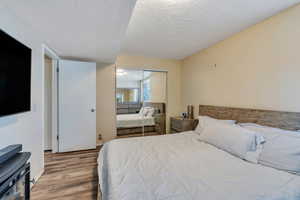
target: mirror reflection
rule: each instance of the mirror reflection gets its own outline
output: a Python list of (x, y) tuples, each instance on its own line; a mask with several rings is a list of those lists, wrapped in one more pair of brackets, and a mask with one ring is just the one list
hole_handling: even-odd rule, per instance
[(131, 70), (119, 68), (117, 71), (116, 97), (117, 105), (117, 135), (120, 137), (129, 137), (153, 135), (166, 134), (166, 107), (167, 73), (165, 72), (160, 72), (145, 70)]
[(140, 89), (138, 88), (117, 88), (116, 93), (117, 93), (116, 96), (117, 103), (134, 102), (139, 102), (140, 93)]

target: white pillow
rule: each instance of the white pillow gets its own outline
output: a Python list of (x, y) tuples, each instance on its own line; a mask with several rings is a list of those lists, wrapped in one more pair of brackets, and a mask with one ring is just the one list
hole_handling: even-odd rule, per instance
[(250, 130), (241, 127), (237, 125), (228, 124), (208, 118), (204, 118), (203, 121), (203, 129), (200, 135), (200, 140), (213, 145), (221, 149), (250, 162), (257, 163), (258, 161), (259, 155), (261, 152), (264, 139), (260, 134)]
[(146, 115), (146, 117), (153, 117), (155, 110), (153, 107), (148, 107), (147, 109), (148, 111)]
[(141, 115), (145, 117), (148, 117), (153, 116), (154, 112), (155, 111), (153, 107), (142, 107), (139, 113)]
[(217, 119), (207, 116), (198, 116), (198, 124), (195, 130), (196, 133), (201, 134), (204, 124), (204, 122), (206, 119), (210, 119), (216, 121), (214, 122), (219, 122), (227, 124), (231, 124), (232, 125), (236, 123), (236, 120), (221, 120)]
[(245, 123), (240, 125), (250, 130), (260, 132), (264, 136), (266, 141), (263, 147), (262, 153), (259, 158), (259, 163), (267, 166), (282, 170), (288, 171), (288, 172), (300, 174), (300, 133), (296, 131), (290, 131), (277, 128), (270, 127), (258, 125), (258, 124)]
[(145, 113), (143, 112), (145, 112), (144, 107), (142, 107), (139, 112), (139, 115), (144, 116)]

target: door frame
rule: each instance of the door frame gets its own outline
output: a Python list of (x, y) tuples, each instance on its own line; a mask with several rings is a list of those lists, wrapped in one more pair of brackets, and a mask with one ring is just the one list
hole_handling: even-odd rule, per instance
[(57, 84), (58, 76), (57, 72), (58, 62), (60, 58), (56, 52), (48, 46), (46, 44), (42, 44), (42, 58), (43, 88), (43, 108), (42, 106), (43, 120), (43, 148), (43, 150), (45, 146), (44, 141), (45, 135), (46, 133), (45, 126), (47, 122), (45, 120), (45, 113), (46, 109), (45, 100), (46, 96), (45, 89), (45, 56), (50, 57), (52, 60), (52, 112), (52, 125), (51, 123), (52, 129), (52, 134), (51, 132), (52, 140), (52, 153), (54, 153), (58, 152), (58, 140), (57, 142), (58, 134), (58, 97)]

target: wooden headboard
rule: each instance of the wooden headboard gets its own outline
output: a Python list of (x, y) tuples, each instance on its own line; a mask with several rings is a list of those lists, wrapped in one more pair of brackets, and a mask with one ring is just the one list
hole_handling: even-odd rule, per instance
[(164, 114), (166, 113), (165, 104), (166, 103), (158, 103), (148, 102), (144, 102), (143, 105), (145, 107), (153, 107), (155, 110), (155, 114)]
[(221, 107), (217, 106), (199, 105), (199, 115), (204, 115), (212, 117), (218, 119), (230, 119), (237, 120), (237, 122), (243, 123), (247, 122), (256, 123), (262, 125), (274, 127), (289, 130), (300, 130), (300, 113), (292, 112), (271, 111), (267, 110), (247, 109), (241, 108)]

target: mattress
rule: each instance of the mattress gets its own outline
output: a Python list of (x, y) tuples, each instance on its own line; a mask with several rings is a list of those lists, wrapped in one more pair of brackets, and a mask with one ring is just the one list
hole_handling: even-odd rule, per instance
[(154, 117), (144, 117), (138, 114), (126, 114), (122, 115), (117, 115), (117, 128), (125, 128), (138, 127), (147, 126), (151, 126), (155, 125), (155, 122)]
[(99, 182), (103, 200), (197, 200), (201, 199), (210, 200), (300, 200), (300, 176), (295, 175), (257, 164), (250, 163), (245, 161), (206, 143), (199, 141), (197, 133), (191, 132), (185, 132), (185, 133), (137, 138), (120, 139), (111, 141), (105, 144), (99, 153), (98, 164)]

